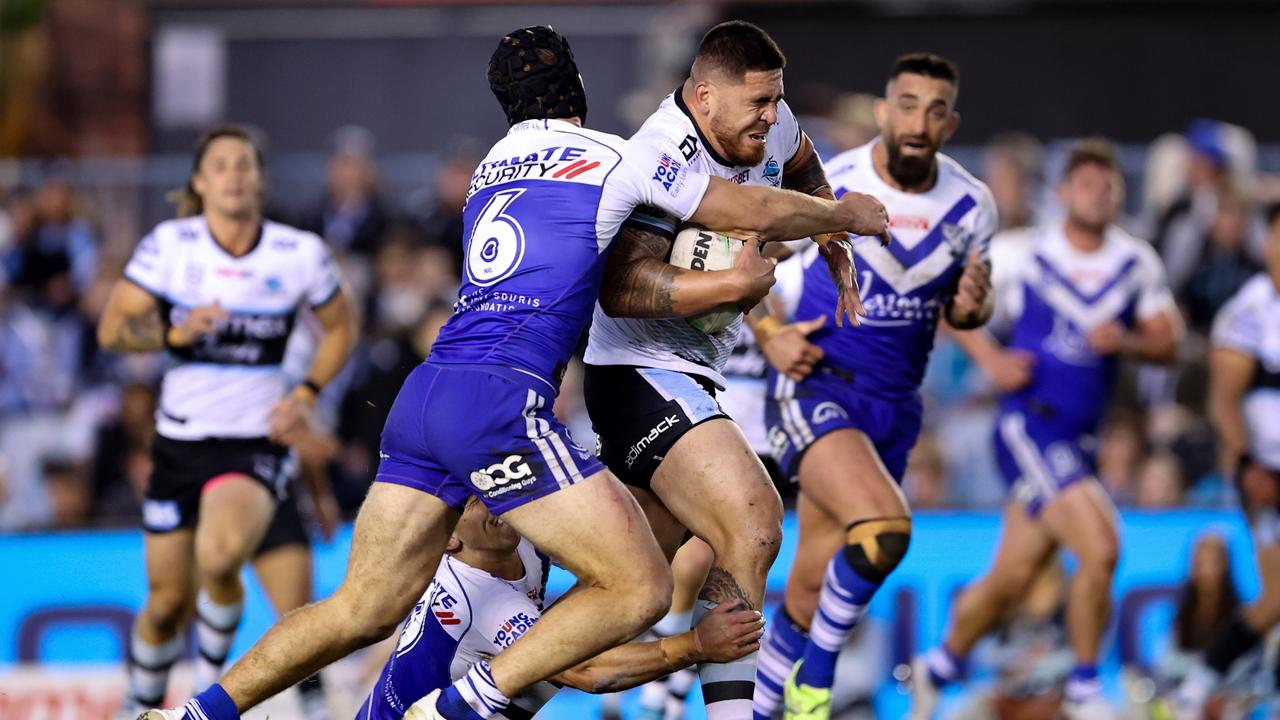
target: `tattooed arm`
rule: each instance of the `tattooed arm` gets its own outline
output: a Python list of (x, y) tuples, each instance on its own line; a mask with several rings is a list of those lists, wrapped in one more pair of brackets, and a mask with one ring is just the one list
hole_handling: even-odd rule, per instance
[(619, 233), (607, 263), (599, 299), (603, 310), (612, 317), (685, 317), (705, 312), (725, 303), (753, 304), (766, 294), (772, 285), (773, 262), (761, 259), (754, 243), (749, 243), (742, 253), (737, 266), (729, 270), (703, 272), (676, 267), (665, 262), (673, 240), (659, 231), (628, 224)]
[(161, 318), (159, 304), (151, 293), (126, 279), (116, 282), (97, 327), (97, 338), (100, 346), (106, 350), (124, 352), (146, 352), (162, 350), (164, 346), (164, 334), (166, 327)]

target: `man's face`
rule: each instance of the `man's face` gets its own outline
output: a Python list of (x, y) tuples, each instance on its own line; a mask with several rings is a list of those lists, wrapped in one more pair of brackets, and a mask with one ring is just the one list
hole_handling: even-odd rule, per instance
[(194, 189), (201, 196), (206, 212), (212, 212), (236, 219), (247, 219), (259, 212), (264, 181), (254, 148), (246, 141), (233, 137), (220, 137), (210, 143), (193, 178)]
[(903, 73), (889, 83), (886, 93), (886, 98), (877, 102), (875, 112), (888, 155), (888, 168), (892, 177), (903, 186), (915, 186), (927, 181), (934, 171), (937, 153), (954, 132), (960, 118), (955, 111), (956, 87), (948, 81), (912, 73)]
[(725, 159), (736, 166), (753, 166), (763, 161), (766, 151), (766, 138), (770, 128), (778, 121), (778, 105), (783, 95), (783, 71), (779, 69), (771, 71), (749, 71), (737, 79), (718, 73), (707, 84), (709, 88), (706, 99), (709, 108), (708, 121), (710, 133), (721, 148)]
[(514, 528), (489, 513), (485, 505), (473, 497), (468, 503), (453, 533), (456, 538), (462, 541), (463, 546), (475, 550), (491, 552), (514, 551), (521, 538)]
[(1059, 197), (1069, 220), (1078, 225), (1100, 232), (1118, 216), (1122, 192), (1121, 182), (1118, 173), (1108, 167), (1092, 162), (1086, 162), (1072, 170), (1064, 179), (1059, 188)]

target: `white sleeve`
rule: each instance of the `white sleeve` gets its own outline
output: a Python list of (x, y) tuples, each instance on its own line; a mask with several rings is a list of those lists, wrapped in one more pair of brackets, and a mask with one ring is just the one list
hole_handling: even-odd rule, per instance
[(772, 292), (776, 298), (780, 300), (786, 321), (789, 322), (793, 320), (803, 292), (805, 271), (818, 257), (819, 249), (815, 243), (801, 251), (792, 255), (777, 265), (775, 272), (775, 285)]
[(513, 590), (507, 590), (498, 594), (486, 597), (473, 620), (472, 631), (478, 631), (483, 636), (495, 655), (508, 647), (527, 632), (540, 617), (540, 612), (534, 603), (524, 595)]
[(1264, 320), (1261, 316), (1259, 304), (1249, 301), (1251, 284), (1246, 284), (1243, 289), (1230, 299), (1217, 313), (1211, 331), (1211, 345), (1226, 348), (1256, 357), (1260, 354), (1262, 339), (1264, 335)]
[(975, 247), (978, 251), (981, 259), (990, 261), (990, 248), (991, 240), (999, 227), (998, 211), (993, 196), (988, 188), (984, 185), (978, 201), (978, 205), (970, 249), (970, 253)]
[(682, 220), (688, 220), (697, 209), (710, 183), (710, 176), (691, 170), (676, 147), (665, 147), (669, 143), (653, 144), (649, 141), (629, 140), (616, 147), (623, 159), (616, 170), (615, 182), (620, 183), (630, 197), (634, 198), (636, 205), (651, 205)]
[(990, 242), (988, 258), (991, 264), (991, 281), (995, 306), (993, 315), (987, 327), (996, 334), (1004, 333), (1023, 312), (1023, 292), (1025, 272), (1031, 263), (1031, 249), (1035, 239), (1034, 233), (1024, 230), (1016, 230), (996, 234)]
[(1166, 271), (1158, 254), (1147, 244), (1140, 247), (1139, 260), (1140, 282), (1136, 309), (1138, 319), (1145, 320), (1166, 311), (1174, 306), (1174, 300), (1168, 283)]
[(318, 308), (329, 302), (339, 291), (341, 284), (336, 264), (326, 243), (316, 235), (309, 235), (310, 244), (308, 278), (304, 296), (310, 308)]
[(785, 101), (780, 101), (778, 105), (778, 123), (779, 136), (784, 142), (777, 157), (784, 158), (783, 165), (791, 160), (800, 149), (802, 132), (797, 119)]
[(125, 278), (159, 298), (163, 298), (167, 295), (169, 280), (168, 260), (161, 244), (159, 227), (138, 243), (123, 273)]

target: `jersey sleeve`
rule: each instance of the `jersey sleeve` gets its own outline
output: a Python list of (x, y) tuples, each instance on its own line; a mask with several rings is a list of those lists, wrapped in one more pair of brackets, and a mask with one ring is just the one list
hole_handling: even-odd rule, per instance
[(1227, 348), (1255, 357), (1259, 356), (1261, 341), (1264, 335), (1264, 321), (1259, 304), (1250, 301), (1251, 284), (1246, 284), (1243, 289), (1228, 301), (1219, 311), (1214, 321), (1211, 332), (1211, 343), (1215, 346)]
[(687, 220), (693, 215), (705, 194), (710, 182), (710, 176), (692, 170), (677, 148), (668, 142), (656, 142), (651, 139), (633, 139), (621, 143), (617, 149), (622, 157), (615, 180), (628, 195), (634, 199), (637, 206), (651, 206), (680, 220)]
[(1160, 258), (1149, 245), (1144, 244), (1140, 246), (1139, 261), (1140, 276), (1136, 312), (1139, 319), (1146, 320), (1165, 311), (1174, 305), (1174, 300), (1169, 286), (1165, 269)]
[(304, 293), (306, 301), (311, 308), (318, 308), (326, 304), (335, 297), (340, 288), (340, 277), (334, 260), (327, 244), (317, 236), (311, 235), (308, 281)]
[(994, 198), (989, 189), (983, 186), (978, 199), (978, 204), (970, 251), (976, 248), (982, 260), (990, 262), (990, 251), (991, 241), (999, 227), (999, 219), (997, 207)]
[(785, 100), (779, 102), (777, 111), (779, 136), (785, 144), (781, 148), (778, 157), (784, 158), (783, 165), (793, 159), (800, 148), (802, 134), (800, 124)]
[(123, 272), (125, 278), (159, 298), (165, 298), (168, 291), (169, 273), (167, 254), (162, 250), (161, 236), (158, 228), (139, 242)]
[(531, 599), (514, 590), (507, 590), (484, 599), (484, 605), (476, 615), (471, 630), (481, 633), (487, 644), (495, 655), (508, 647), (527, 632), (540, 617), (540, 611)]
[(998, 335), (1007, 330), (1022, 313), (1024, 276), (1026, 269), (1031, 266), (1031, 258), (1035, 232), (1022, 229), (997, 233), (990, 241), (988, 258), (991, 264), (991, 282), (995, 303), (994, 312), (987, 325), (990, 330)]
[(819, 254), (818, 245), (811, 245), (792, 255), (778, 264), (775, 271), (775, 283), (772, 293), (780, 301), (784, 315), (788, 322), (793, 321), (803, 292), (805, 271), (817, 258)]

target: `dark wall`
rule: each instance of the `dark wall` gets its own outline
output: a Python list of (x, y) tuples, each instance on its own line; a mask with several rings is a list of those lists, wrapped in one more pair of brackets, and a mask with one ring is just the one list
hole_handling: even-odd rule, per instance
[(1124, 141), (1145, 141), (1164, 131), (1181, 130), (1192, 117), (1206, 116), (1241, 124), (1256, 133), (1260, 141), (1280, 141), (1280, 3), (1160, 6), (1107, 4), (1025, 9), (1009, 15), (887, 16), (863, 7), (830, 4), (807, 8), (755, 4), (730, 7), (725, 15), (758, 22), (775, 37), (788, 57), (788, 91), (817, 80), (841, 89), (881, 93), (893, 58), (906, 51), (929, 50), (956, 60), (962, 71), (960, 142), (981, 142), (1000, 130), (1028, 130), (1044, 138), (1102, 134)]

